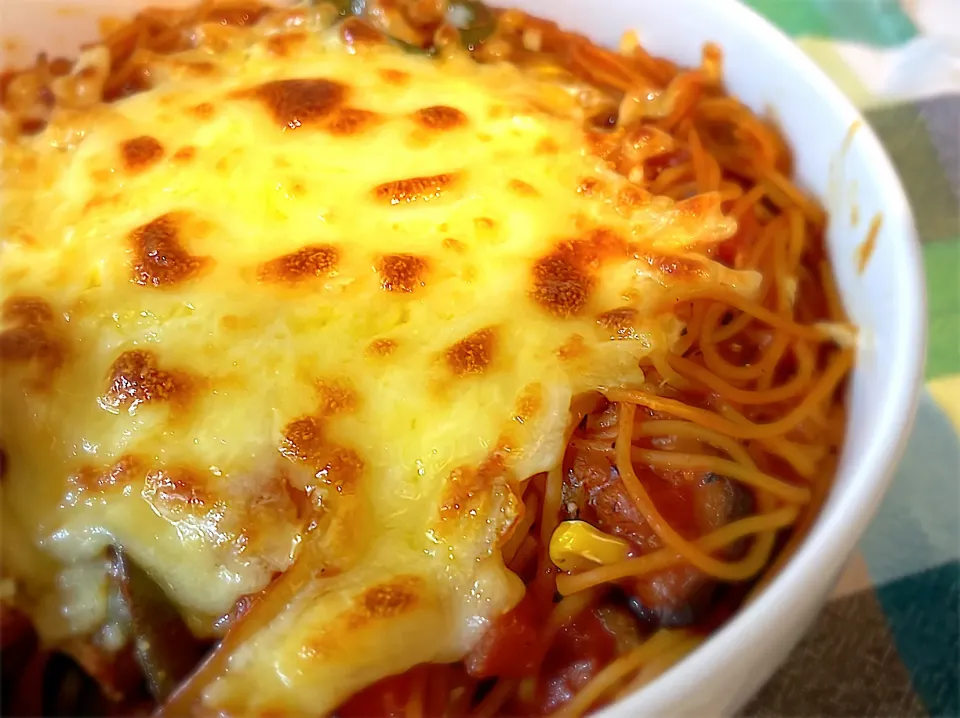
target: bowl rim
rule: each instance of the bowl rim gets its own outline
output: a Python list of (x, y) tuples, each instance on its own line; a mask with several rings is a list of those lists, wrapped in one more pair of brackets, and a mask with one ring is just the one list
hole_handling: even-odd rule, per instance
[[(647, 685), (593, 714), (595, 718), (634, 718), (639, 715), (663, 715), (682, 695), (738, 652), (750, 651), (769, 641), (781, 620), (807, 601), (800, 588), (832, 562), (842, 569), (878, 508), (909, 438), (923, 384), (927, 333), (926, 291), (921, 248), (907, 194), (886, 150), (863, 115), (824, 72), (789, 36), (740, 0), (723, 0), (726, 22), (737, 24), (746, 35), (765, 36), (783, 46), (778, 63), (792, 75), (801, 75), (816, 86), (824, 105), (850, 127), (859, 124), (857, 142), (884, 190), (884, 224), (896, 240), (892, 252), (903, 300), (893, 318), (898, 336), (903, 338), (888, 355), (896, 381), (888, 386), (878, 422), (878, 429), (850, 472), (850, 486), (835, 498), (835, 504), (820, 516), (792, 558), (761, 593), (689, 655)], [(765, 681), (779, 665), (760, 667)], [(721, 712), (730, 706), (717, 706)]]

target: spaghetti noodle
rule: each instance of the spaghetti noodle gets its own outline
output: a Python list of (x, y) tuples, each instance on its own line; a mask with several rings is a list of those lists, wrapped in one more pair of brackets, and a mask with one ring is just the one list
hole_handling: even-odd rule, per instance
[[(768, 582), (802, 539), (826, 494), (844, 435), (843, 386), (855, 360), (852, 348), (837, 345), (837, 334), (850, 334), (822, 245), (827, 219), (823, 209), (789, 179), (792, 158), (776, 129), (722, 90), (720, 50), (707, 46), (700, 68), (683, 69), (628, 40), (620, 52), (604, 49), (549, 22), (513, 10), (491, 11), (473, 2), (367, 0), (362, 21), (418, 51), (444, 49), (454, 31), (479, 63), (511, 62), (534, 71), (549, 67), (588, 99), (588, 125), (597, 153), (642, 190), (679, 201), (712, 193), (739, 228), (732, 238), (703, 251), (732, 269), (757, 271), (763, 282), (752, 299), (732, 290), (693, 287), (663, 311), (674, 314), (686, 328), (668, 357), (642, 360), (647, 382), (631, 388), (616, 387), (576, 400), (563, 463), (520, 487), (525, 514), (501, 548), (505, 562), (528, 586), (524, 601), (490, 628), (490, 639), (464, 665), (425, 665), (371, 686), (342, 706), (339, 715), (492, 716), (503, 713), (581, 716), (652, 679), (691, 650), (734, 609), (749, 588)], [(40, 57), (32, 69), (2, 75), (0, 99), (13, 125), (6, 132), (33, 133), (42, 129), (54, 106), (67, 108), (114, 101), (151, 88), (150, 60), (256, 23), (304, 24), (306, 10), (270, 10), (256, 3), (220, 4), (207, 0), (193, 10), (144, 12), (106, 36), (103, 52), (84, 55), (90, 71), (71, 75), (72, 61)], [(225, 667), (230, 654), (276, 606), (290, 601), (311, 570), (308, 539), (297, 563), (270, 587), (245, 620), (239, 621), (191, 681), (160, 711), (179, 715)], [(560, 522), (581, 519), (629, 544), (628, 559), (564, 574), (550, 562), (548, 548)], [(637, 151), (636, 130), (666, 134), (671, 148), (649, 156)], [(318, 4), (328, 23), (353, 10), (340, 3)], [(455, 5), (470, 18), (452, 27), (448, 17)], [(509, 653), (522, 653), (526, 662), (518, 671)]]

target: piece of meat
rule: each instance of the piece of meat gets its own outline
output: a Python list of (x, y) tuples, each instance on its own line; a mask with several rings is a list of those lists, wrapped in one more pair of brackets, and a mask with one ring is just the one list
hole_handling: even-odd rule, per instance
[[(578, 518), (588, 521), (602, 530), (628, 540), (635, 548), (635, 555), (643, 555), (662, 548), (663, 542), (647, 523), (628, 494), (617, 472), (611, 452), (575, 451), (568, 457), (563, 500), (576, 507)], [(752, 498), (748, 491), (729, 479), (708, 473), (657, 472), (639, 465), (635, 471), (661, 515), (687, 540), (694, 540), (752, 511)], [(641, 620), (652, 626), (686, 626), (697, 623), (708, 607), (716, 585), (714, 580), (693, 566), (681, 565), (622, 582), (634, 611)], [(743, 550), (743, 542), (725, 551), (727, 558), (736, 558)]]
[(551, 715), (566, 703), (615, 657), (617, 646), (616, 641), (599, 617), (595, 609), (583, 613), (559, 631), (550, 649), (545, 656), (532, 695), (525, 695), (522, 689), (507, 712), (511, 715)]
[(524, 597), (516, 607), (494, 620), (492, 626), (487, 630), (474, 649), (464, 661), (468, 674), (476, 678), (500, 677), (505, 678), (520, 678), (535, 674), (542, 656), (541, 628), (545, 619), (540, 609), (541, 605), (534, 593), (528, 590)]
[[(683, 564), (637, 578), (629, 583), (630, 605), (638, 616), (659, 626), (674, 627), (688, 626), (698, 623), (708, 610), (718, 585), (716, 581), (693, 566)], [(684, 538), (692, 539), (705, 535), (750, 512), (752, 508), (752, 496), (738, 484), (724, 477), (706, 474), (701, 481), (690, 487), (687, 495), (695, 529)], [(729, 559), (742, 552), (743, 544), (730, 547), (724, 554)]]

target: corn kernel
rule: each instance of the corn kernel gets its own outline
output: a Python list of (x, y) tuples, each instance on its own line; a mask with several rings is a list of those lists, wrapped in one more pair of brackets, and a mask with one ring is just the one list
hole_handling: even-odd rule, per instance
[(599, 565), (606, 565), (625, 560), (629, 557), (630, 546), (626, 541), (603, 532), (586, 522), (577, 520), (562, 522), (553, 533), (549, 547), (549, 554), (552, 562), (561, 570), (570, 571), (584, 570)]

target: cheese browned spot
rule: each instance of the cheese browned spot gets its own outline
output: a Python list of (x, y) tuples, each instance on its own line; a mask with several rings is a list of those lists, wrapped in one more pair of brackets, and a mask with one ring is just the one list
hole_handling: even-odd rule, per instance
[(542, 408), (543, 402), (543, 387), (539, 384), (531, 384), (524, 388), (518, 400), (514, 416), (514, 420), (521, 424), (523, 424), (537, 417)]
[(9, 327), (0, 332), (0, 371), (4, 363), (19, 364), (35, 364), (36, 369), (35, 384), (37, 388), (42, 388), (50, 374), (58, 369), (66, 358), (66, 341), (61, 330), (54, 326), (54, 315), (51, 307), (42, 299), (34, 297), (14, 297), (6, 300), (3, 305), (2, 316), (5, 322)]
[(538, 304), (555, 316), (561, 318), (573, 317), (582, 313), (596, 285), (595, 275), (603, 263), (615, 258), (628, 256), (628, 245), (617, 233), (603, 228), (592, 230), (584, 239), (560, 242), (548, 255), (537, 260), (532, 267), (531, 297)]
[(636, 326), (638, 322), (638, 312), (633, 307), (622, 307), (616, 309), (610, 310), (599, 315), (597, 319), (598, 324), (611, 331), (610, 339), (630, 339), (637, 338)]
[(360, 134), (378, 120), (378, 114), (372, 111), (355, 108), (345, 107), (336, 111), (332, 116), (329, 121), (324, 124), (324, 129), (334, 135), (344, 136)]
[(422, 577), (410, 574), (401, 574), (385, 582), (370, 587), (354, 598), (346, 610), (339, 614), (334, 621), (307, 638), (299, 650), (300, 655), (310, 661), (335, 660), (344, 651), (351, 650), (351, 636), (372, 631), (415, 612), (423, 601), (427, 587)]
[(323, 450), (322, 422), (320, 418), (315, 416), (307, 416), (294, 421), (285, 428), (283, 442), (281, 446), (281, 453), (289, 458), (305, 461), (309, 461)]
[(559, 359), (563, 361), (572, 361), (584, 357), (589, 351), (583, 336), (579, 334), (573, 334), (560, 346), (557, 348), (556, 353)]
[(173, 401), (179, 404), (185, 403), (194, 385), (187, 372), (166, 370), (158, 368), (156, 356), (151, 352), (143, 350), (133, 350), (122, 353), (114, 362), (109, 371), (107, 388), (101, 398), (102, 405), (115, 409), (126, 409), (132, 412), (142, 403)]
[(280, 283), (298, 283), (306, 280), (332, 276), (336, 272), (339, 259), (339, 251), (336, 247), (329, 245), (309, 245), (289, 254), (281, 256), (260, 265), (257, 272), (258, 279), (263, 282)]
[(532, 286), (531, 295), (534, 301), (555, 316), (563, 318), (575, 316), (581, 313), (586, 306), (590, 293), (594, 286), (594, 281), (583, 266), (568, 252), (556, 251), (534, 262), (532, 270)]
[(46, 301), (38, 297), (11, 297), (4, 301), (0, 313), (4, 321), (10, 324), (18, 326), (39, 326), (53, 321), (54, 317), (53, 310)]
[(604, 194), (604, 183), (600, 180), (594, 177), (584, 177), (581, 180), (577, 188), (577, 193), (586, 197), (592, 197)]
[(357, 489), (356, 484), (364, 469), (364, 462), (354, 449), (330, 443), (323, 454), (318, 454), (314, 459), (315, 478), (323, 485), (334, 489), (338, 494), (353, 494)]
[(130, 241), (133, 251), (132, 280), (141, 286), (164, 287), (175, 285), (194, 279), (212, 264), (212, 258), (192, 255), (184, 248), (180, 234), (181, 216), (172, 214), (166, 214), (134, 230), (130, 235)]
[(575, 251), (580, 252), (586, 261), (596, 266), (598, 262), (605, 262), (611, 260), (623, 260), (632, 255), (630, 245), (618, 232), (604, 227), (599, 227), (589, 231), (584, 239), (574, 245)]
[(414, 575), (403, 575), (395, 578), (389, 582), (369, 588), (357, 599), (354, 609), (348, 614), (347, 623), (354, 627), (371, 621), (390, 618), (407, 612), (416, 605), (423, 587), (423, 579)]
[(485, 328), (473, 333), (458, 342), (446, 350), (445, 357), (447, 365), (452, 373), (457, 376), (462, 376), (470, 374), (478, 374), (484, 372), (493, 360), (496, 347), (496, 332), (491, 328)]
[(418, 200), (427, 201), (441, 198), (445, 191), (451, 187), (458, 177), (457, 173), (446, 173), (431, 176), (415, 177), (387, 182), (377, 186), (374, 190), (374, 194), (377, 199), (393, 205), (414, 203)]
[(337, 493), (353, 493), (364, 467), (364, 463), (356, 451), (325, 438), (322, 418), (317, 416), (306, 416), (291, 422), (284, 430), (284, 435), (280, 450), (283, 455), (290, 459), (303, 462), (313, 470), (315, 482), (335, 489)]
[(183, 466), (152, 470), (146, 475), (142, 492), (145, 499), (155, 508), (164, 512), (179, 513), (202, 509), (211, 505), (213, 501), (206, 487), (203, 474), (194, 469)]
[(436, 105), (423, 108), (416, 111), (413, 116), (416, 122), (426, 129), (441, 131), (451, 130), (466, 125), (468, 121), (467, 116), (458, 109), (441, 105)]
[(354, 388), (348, 380), (318, 380), (315, 386), (319, 401), (317, 414), (323, 417), (352, 412), (356, 409), (359, 402), (359, 398)]
[(144, 472), (144, 465), (141, 458), (131, 455), (123, 455), (114, 464), (104, 467), (84, 466), (75, 473), (68, 477), (67, 482), (71, 491), (75, 491), (82, 495), (86, 493), (101, 494), (133, 485), (143, 478)]
[(489, 496), (490, 489), (498, 481), (506, 478), (509, 472), (503, 454), (495, 451), (484, 459), (476, 466), (465, 466), (454, 469), (449, 475), (440, 509), (440, 518), (448, 520), (458, 514), (476, 510)]
[(126, 140), (121, 143), (121, 155), (126, 169), (131, 172), (135, 172), (143, 170), (159, 161), (164, 155), (164, 147), (156, 138), (144, 135)]
[(424, 276), (428, 268), (427, 261), (418, 256), (407, 254), (397, 254), (383, 256), (377, 264), (377, 270), (380, 276), (381, 286), (385, 291), (412, 292), (421, 287), (425, 286)]
[(239, 97), (252, 97), (259, 101), (281, 128), (293, 130), (306, 126), (314, 125), (331, 114), (347, 97), (347, 87), (339, 82), (322, 78), (298, 79), (278, 80), (264, 83), (247, 91), (239, 93)]
[(386, 357), (392, 354), (397, 349), (397, 341), (390, 339), (375, 339), (369, 343), (366, 349), (367, 354), (374, 357)]

